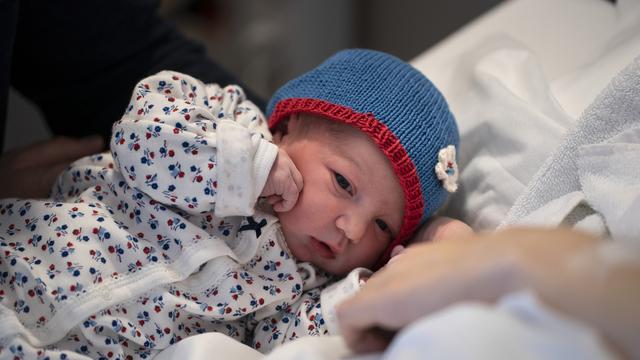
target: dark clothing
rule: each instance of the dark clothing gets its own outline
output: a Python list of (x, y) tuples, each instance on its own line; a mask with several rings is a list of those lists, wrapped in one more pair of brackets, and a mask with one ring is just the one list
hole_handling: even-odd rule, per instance
[[(158, 0), (0, 0), (0, 145), (1, 149), (6, 118), (8, 87), (12, 86), (39, 106), (53, 132), (60, 135), (80, 136), (98, 133), (109, 139), (112, 123), (121, 117), (129, 101), (135, 84), (141, 79), (162, 70), (174, 70), (191, 75), (205, 82), (213, 82), (223, 85), (239, 81), (206, 56), (204, 47), (185, 37), (157, 14)], [(265, 103), (248, 91), (247, 96), (263, 110)]]

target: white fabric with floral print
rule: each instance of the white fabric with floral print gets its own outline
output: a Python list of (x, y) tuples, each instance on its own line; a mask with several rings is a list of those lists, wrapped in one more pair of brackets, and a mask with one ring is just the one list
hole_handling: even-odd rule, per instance
[[(254, 205), (277, 152), (263, 116), (237, 86), (206, 85), (187, 75), (164, 71), (139, 82), (124, 117), (114, 125), (111, 152), (77, 160), (59, 178), (50, 200), (4, 199), (0, 205), (0, 358), (34, 359), (39, 358), (96, 359), (148, 359), (178, 340), (203, 332), (219, 331), (264, 352), (279, 344), (301, 336), (327, 334), (320, 303), (321, 290), (328, 276), (307, 263), (297, 263), (288, 251), (276, 217)], [(220, 141), (225, 132), (233, 135), (231, 144)]]

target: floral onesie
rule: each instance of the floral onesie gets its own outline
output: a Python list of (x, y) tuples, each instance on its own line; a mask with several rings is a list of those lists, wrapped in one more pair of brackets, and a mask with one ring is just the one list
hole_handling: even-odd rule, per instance
[(275, 216), (255, 204), (277, 153), (263, 116), (237, 86), (205, 85), (190, 76), (165, 71), (139, 82), (123, 118), (114, 125), (110, 152), (78, 160), (61, 175), (49, 200), (0, 200), (0, 358), (123, 359), (150, 358), (174, 342), (191, 335), (211, 331), (222, 332), (265, 352), (282, 342), (306, 335), (317, 335), (329, 332), (319, 303), (328, 276), (307, 263), (297, 263), (288, 250)]

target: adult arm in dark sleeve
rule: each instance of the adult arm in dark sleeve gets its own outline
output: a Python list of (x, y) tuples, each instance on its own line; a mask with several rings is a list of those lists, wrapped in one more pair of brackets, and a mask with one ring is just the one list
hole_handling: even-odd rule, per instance
[(11, 58), (12, 50), (14, 42), (18, 13), (18, 4), (17, 0), (0, 0), (0, 151), (4, 140), (4, 131), (9, 91)]
[[(108, 1), (58, 0), (22, 0), (19, 4), (19, 14), (12, 61), (11, 85), (39, 106), (54, 133), (69, 136), (81, 136), (97, 133), (108, 139), (112, 123), (120, 118), (127, 105), (136, 82), (149, 75), (165, 69), (174, 70), (189, 74), (203, 81), (221, 84), (239, 83), (236, 79), (207, 56), (203, 46), (187, 38), (157, 14), (158, 0), (112, 0)], [(264, 102), (248, 90), (248, 98), (264, 110)]]

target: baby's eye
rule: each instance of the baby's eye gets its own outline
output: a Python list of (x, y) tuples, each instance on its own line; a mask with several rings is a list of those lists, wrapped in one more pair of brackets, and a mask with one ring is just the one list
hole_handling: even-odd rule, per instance
[(347, 179), (343, 176), (340, 174), (336, 172), (334, 172), (335, 179), (338, 185), (339, 186), (350, 194), (352, 194), (353, 190), (351, 185)]
[(375, 222), (378, 227), (385, 232), (389, 232), (389, 228), (390, 229), (386, 222), (380, 219), (376, 219)]

